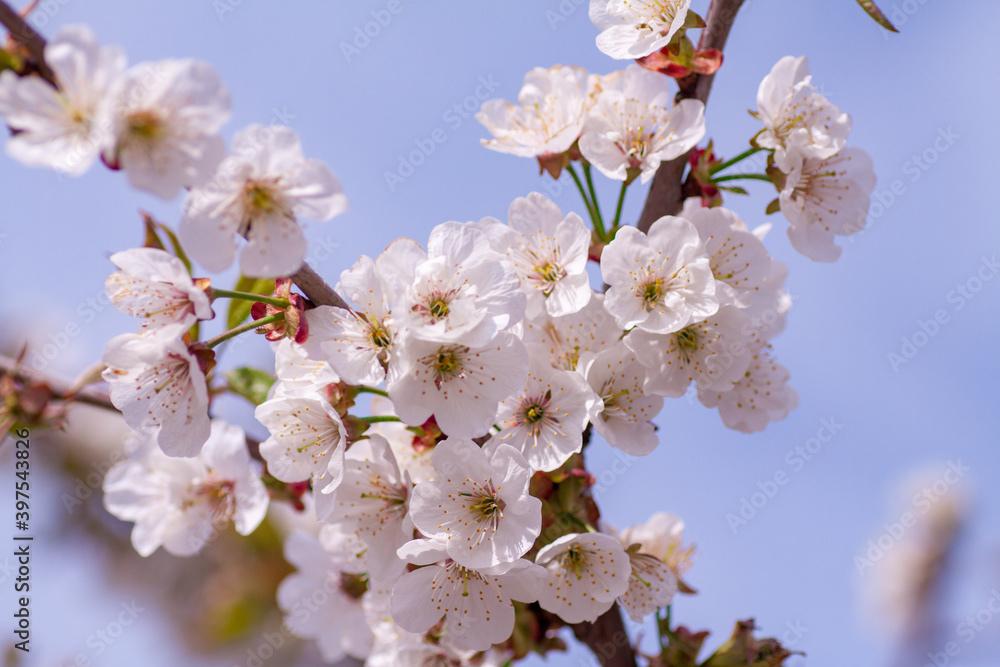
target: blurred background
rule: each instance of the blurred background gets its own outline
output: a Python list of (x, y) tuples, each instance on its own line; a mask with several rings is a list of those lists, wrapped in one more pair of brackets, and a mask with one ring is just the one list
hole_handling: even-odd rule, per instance
[[(604, 518), (622, 528), (663, 509), (683, 517), (698, 554), (687, 579), (701, 594), (676, 599), (674, 622), (713, 632), (710, 647), (722, 642), (737, 619), (755, 618), (761, 632), (809, 655), (788, 664), (911, 667), (950, 665), (996, 667), (1000, 653), (1000, 439), (998, 326), (1000, 227), (987, 176), (996, 163), (1000, 4), (986, 0), (880, 0), (901, 34), (886, 34), (851, 1), (749, 0), (738, 17), (707, 109), (708, 131), (720, 155), (735, 156), (760, 127), (749, 115), (759, 82), (782, 55), (809, 55), (815, 84), (855, 120), (849, 142), (871, 153), (879, 176), (867, 230), (845, 241), (842, 259), (831, 265), (813, 263), (790, 249), (781, 216), (764, 216), (770, 185), (750, 184), (751, 196), (726, 200), (751, 225), (775, 223), (765, 245), (791, 269), (786, 288), (795, 299), (786, 330), (773, 344), (802, 399), (796, 412), (753, 437), (730, 431), (692, 396), (668, 402), (659, 419), (661, 446), (646, 459), (622, 459), (601, 443), (588, 454)], [(504, 217), (512, 199), (540, 189), (566, 210), (583, 210), (572, 183), (539, 178), (535, 162), (487, 151), (478, 144), (486, 131), (471, 117), (486, 98), (516, 99), (525, 72), (536, 66), (573, 63), (602, 74), (623, 67), (597, 51), (585, 0), (400, 2), (400, 12), (371, 29), (389, 1), (267, 3), (239, 0), (45, 0), (31, 22), (49, 37), (63, 24), (88, 23), (103, 42), (122, 45), (132, 62), (173, 57), (203, 58), (218, 69), (235, 102), (227, 136), (249, 123), (287, 123), (301, 135), (307, 156), (325, 160), (340, 177), (352, 205), (349, 214), (308, 227), (311, 264), (332, 282), (362, 254), (375, 255), (401, 234), (423, 242), (434, 224)], [(246, 541), (223, 535), (200, 558), (138, 557), (127, 543), (130, 526), (108, 517), (100, 506), (100, 477), (121, 455), (124, 426), (100, 411), (78, 408), (65, 436), (33, 438), (33, 650), (20, 665), (319, 665), (315, 649), (279, 635), (273, 589), (289, 569), (274, 552), (278, 530), (296, 519), (280, 515)], [(135, 326), (103, 297), (111, 253), (141, 244), (140, 208), (173, 225), (180, 206), (130, 191), (121, 176), (98, 167), (77, 180), (0, 159), (0, 346), (10, 355), (29, 340), (29, 365), (69, 379), (99, 359), (105, 341)], [(234, 345), (222, 363), (274, 364), (264, 340)], [(248, 403), (223, 398), (218, 413), (263, 438)], [(14, 604), (12, 556), (0, 556), (0, 610), (8, 620)], [(11, 442), (0, 448), (0, 496), (14, 497)], [(550, 665), (592, 665), (586, 649), (549, 658)], [(626, 201), (625, 220), (637, 219), (646, 189), (636, 185)], [(613, 204), (616, 186), (604, 180), (599, 191), (605, 209)], [(0, 523), (6, 545), (13, 517)], [(236, 275), (213, 278), (223, 287)]]

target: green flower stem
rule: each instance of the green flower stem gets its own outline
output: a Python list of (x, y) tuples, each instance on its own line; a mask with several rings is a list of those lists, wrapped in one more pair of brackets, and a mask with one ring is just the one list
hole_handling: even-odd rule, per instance
[(712, 167), (710, 173), (714, 174), (722, 171), (765, 149), (761, 147), (751, 147), (751, 148), (730, 159)]
[(389, 396), (387, 392), (381, 389), (376, 388), (362, 385), (356, 387), (356, 390), (360, 393), (367, 393), (385, 397)]
[(600, 241), (606, 241), (607, 237), (592, 177), (591, 168), (590, 164), (585, 162), (583, 166), (584, 173), (593, 207), (593, 221), (595, 230)]
[(283, 299), (279, 299), (258, 294), (212, 288), (212, 296), (216, 298), (228, 298), (260, 302), (280, 308), (284, 309), (289, 306), (289, 302)]
[(221, 334), (204, 342), (208, 348), (213, 348), (224, 342), (241, 334), (258, 328), (270, 324), (283, 321), (285, 318), (284, 312), (270, 315), (244, 324)]
[(619, 226), (625, 198), (628, 186), (623, 182), (620, 192), (617, 204), (614, 220), (611, 227), (612, 231)]
[(765, 174), (733, 174), (731, 175), (718, 177), (713, 179), (713, 183), (717, 183), (740, 180), (757, 180), (771, 183), (771, 178)]
[(361, 417), (360, 419), (365, 422), (371, 424), (383, 422), (402, 422), (398, 417), (391, 415), (377, 415), (375, 416)]
[(566, 169), (574, 181), (587, 208), (588, 214), (592, 221), (595, 219), (594, 209), (587, 195), (586, 191), (580, 178), (572, 164), (568, 164)]

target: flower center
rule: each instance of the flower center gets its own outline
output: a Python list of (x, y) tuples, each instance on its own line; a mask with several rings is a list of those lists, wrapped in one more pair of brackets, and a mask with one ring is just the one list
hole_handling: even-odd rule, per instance
[(360, 600), (368, 589), (368, 580), (366, 575), (362, 574), (351, 574), (344, 572), (340, 572), (340, 590), (351, 599)]
[(642, 300), (642, 308), (646, 311), (652, 310), (662, 298), (664, 293), (664, 282), (662, 278), (656, 278), (642, 286), (640, 292), (640, 296)]
[(689, 327), (680, 331), (675, 334), (675, 342), (679, 350), (688, 362), (691, 355), (699, 349), (698, 333), (693, 328)]
[(376, 320), (372, 320), (369, 326), (369, 338), (373, 345), (380, 348), (387, 348), (391, 343), (391, 336), (384, 324)]
[(447, 301), (442, 298), (437, 298), (430, 303), (428, 309), (429, 313), (436, 319), (442, 319), (448, 316), (449, 312), (449, 305)]
[(133, 113), (128, 116), (125, 121), (126, 127), (126, 136), (133, 139), (145, 142), (152, 142), (162, 137), (165, 133), (165, 125), (162, 118), (156, 113), (150, 110), (141, 110)]
[(235, 514), (236, 506), (236, 499), (234, 491), (235, 482), (228, 480), (219, 480), (211, 477), (191, 487), (189, 494), (189, 498), (186, 504), (187, 507), (203, 503), (207, 504), (214, 523), (228, 523)]
[(568, 570), (574, 573), (578, 579), (582, 578), (584, 568), (586, 564), (586, 555), (583, 549), (578, 545), (574, 544), (569, 547), (562, 557), (561, 563), (564, 569)]
[(464, 375), (464, 358), (468, 348), (461, 346), (441, 347), (437, 352), (422, 358), (422, 363), (430, 368), (434, 374), (435, 385), (439, 390), (443, 383)]

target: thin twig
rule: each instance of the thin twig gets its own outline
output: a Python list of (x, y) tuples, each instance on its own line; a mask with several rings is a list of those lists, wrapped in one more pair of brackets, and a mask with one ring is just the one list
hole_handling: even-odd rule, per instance
[[(647, 231), (654, 221), (665, 215), (676, 215), (682, 208), (685, 195), (683, 176), (688, 163), (688, 153), (661, 165), (655, 175), (637, 226), (641, 231)], [(703, 30), (698, 45), (698, 50), (723, 49), (736, 16), (744, 0), (712, 0), (706, 18), (706, 26)], [(697, 99), (706, 104), (714, 79), (714, 75), (693, 74), (678, 81), (680, 89), (676, 99)]]
[(57, 85), (54, 74), (45, 61), (45, 54), (46, 40), (29, 25), (20, 14), (7, 3), (0, 0), (0, 22), (8, 29), (10, 36), (24, 47), (32, 57), (34, 66), (42, 77), (53, 85)]
[(85, 404), (117, 412), (117, 408), (112, 403), (108, 394), (91, 388), (87, 388), (74, 392), (71, 383), (57, 377), (19, 365), (16, 360), (5, 355), (0, 355), (0, 373), (11, 374), (18, 380), (25, 383), (36, 382), (44, 383), (50, 390), (54, 398), (81, 404)]

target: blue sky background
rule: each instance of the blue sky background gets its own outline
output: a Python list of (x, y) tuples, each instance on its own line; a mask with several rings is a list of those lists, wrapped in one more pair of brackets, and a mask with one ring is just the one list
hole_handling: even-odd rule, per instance
[[(759, 126), (749, 115), (760, 79), (784, 55), (809, 55), (816, 84), (855, 120), (850, 142), (872, 154), (879, 180), (871, 228), (847, 243), (835, 265), (814, 264), (789, 248), (783, 218), (762, 213), (773, 195), (766, 184), (750, 184), (752, 195), (726, 201), (751, 224), (775, 223), (766, 245), (791, 268), (787, 288), (796, 299), (785, 331), (773, 344), (802, 399), (797, 411), (756, 436), (725, 430), (716, 413), (684, 398), (669, 402), (660, 418), (661, 447), (628, 467), (600, 496), (605, 518), (622, 527), (663, 509), (683, 516), (699, 554), (689, 578), (702, 595), (678, 600), (673, 617), (692, 628), (713, 630), (712, 646), (727, 636), (733, 620), (754, 616), (764, 632), (781, 636), (790, 622), (809, 629), (794, 647), (810, 653), (802, 665), (887, 665), (892, 644), (860, 610), (859, 595), (875, 574), (859, 576), (853, 559), (901, 513), (890, 490), (911, 469), (962, 460), (975, 504), (956, 557), (957, 582), (941, 609), (956, 620), (983, 607), (996, 584), (1000, 516), (997, 328), (1000, 278), (975, 284), (976, 275), (995, 277), (988, 261), (1000, 253), (1000, 227), (987, 175), (995, 169), (1000, 65), (996, 36), (1000, 5), (989, 1), (881, 0), (903, 33), (887, 36), (851, 1), (749, 0), (738, 18), (707, 111), (708, 131), (723, 156), (742, 151)], [(505, 216), (509, 202), (543, 186), (533, 162), (487, 151), (478, 145), (485, 132), (461, 106), (494, 97), (515, 99), (525, 72), (534, 67), (576, 63), (601, 74), (623, 67), (599, 53), (583, 0), (401, 2), (401, 9), (361, 51), (345, 57), (342, 48), (388, 1), (266, 3), (253, 0), (71, 1), (41, 7), (49, 36), (62, 24), (88, 22), (103, 42), (123, 45), (131, 62), (170, 57), (196, 57), (215, 65), (233, 96), (234, 114), (227, 137), (246, 124), (284, 119), (301, 135), (307, 155), (327, 161), (343, 182), (352, 210), (331, 222), (309, 225), (313, 263), (331, 282), (361, 254), (375, 255), (401, 234), (423, 241), (438, 222)], [(31, 338), (39, 345), (66, 343), (46, 369), (71, 375), (98, 359), (105, 341), (135, 324), (99, 303), (111, 253), (140, 243), (139, 207), (175, 225), (180, 206), (130, 191), (122, 177), (99, 167), (72, 181), (1, 158), (0, 163), (0, 296), (4, 339)], [(40, 559), (35, 665), (50, 665), (75, 655), (104, 617), (113, 618), (120, 600), (101, 595), (85, 555), (53, 546)], [(147, 621), (130, 629), (97, 664), (176, 665), (165, 628)], [(997, 665), (999, 624), (986, 627), (949, 665)], [(748, 523), (734, 532), (726, 518), (780, 470), (789, 478)], [(443, 139), (410, 176), (390, 189), (385, 174), (436, 132)], [(887, 359), (941, 310), (947, 319), (906, 364), (894, 368)], [(801, 467), (787, 456), (817, 434), (825, 419), (843, 427)], [(564, 210), (583, 210), (574, 189), (565, 181), (548, 191)], [(269, 364), (266, 345), (254, 341), (233, 356), (260, 365)], [(616, 452), (602, 445), (591, 449), (594, 473), (610, 470)], [(237, 402), (227, 402), (222, 413), (263, 434)], [(636, 219), (645, 193), (637, 186), (628, 197), (625, 220)], [(578, 650), (548, 663), (575, 666), (588, 655)], [(617, 187), (604, 181), (599, 192), (605, 208), (612, 206)], [(965, 284), (980, 291), (960, 299), (953, 290)]]

